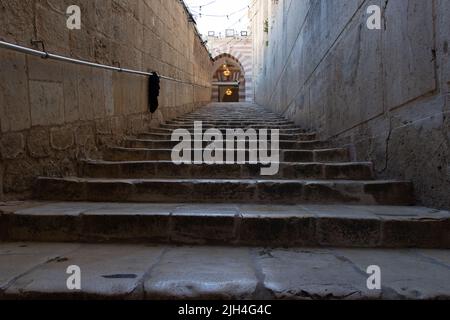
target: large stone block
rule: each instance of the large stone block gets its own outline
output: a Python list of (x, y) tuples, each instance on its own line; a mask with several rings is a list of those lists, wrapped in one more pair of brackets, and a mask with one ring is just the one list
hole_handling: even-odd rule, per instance
[(25, 151), (24, 149), (25, 145), (25, 139), (23, 133), (8, 133), (10, 134), (5, 134), (0, 137), (0, 152), (1, 150), (0, 157), (2, 159), (15, 159), (23, 155)]
[(0, 30), (2, 30), (2, 38), (6, 41), (12, 41), (12, 42), (24, 45), (29, 45), (29, 40), (34, 36), (34, 26), (32, 22), (35, 16), (35, 0), (22, 0), (19, 6), (16, 0), (3, 0), (0, 4), (0, 9), (2, 17), (0, 20)]
[(60, 129), (52, 129), (50, 132), (51, 145), (54, 149), (62, 151), (71, 148), (74, 144), (75, 141), (73, 129), (71, 128), (62, 128)]
[(53, 82), (62, 82), (66, 74), (64, 68), (66, 66), (64, 63), (51, 60), (47, 59), (43, 59), (40, 57), (31, 56), (27, 56), (28, 76), (30, 80), (39, 80)]
[[(2, 269), (0, 273), (0, 288), (4, 288), (12, 281), (37, 266), (45, 263), (77, 248), (80, 245), (74, 244), (29, 244), (9, 243), (7, 244), (3, 244), (0, 250), (0, 264)], [(11, 263), (12, 259), (14, 259), (15, 263)]]
[(29, 107), (28, 88), (28, 84), (26, 70), (26, 58), (22, 54), (9, 52), (2, 50), (0, 54), (0, 120), (2, 132), (15, 131), (23, 130), (29, 128), (31, 124)]
[(43, 128), (31, 130), (28, 136), (27, 141), (27, 147), (29, 155), (34, 158), (44, 158), (49, 156), (51, 152), (50, 143), (50, 135), (47, 129)]
[[(250, 299), (257, 287), (257, 279), (253, 270), (248, 250), (236, 248), (219, 248), (190, 248), (170, 249), (164, 256), (152, 272), (153, 276), (146, 280), (144, 286), (146, 299), (168, 299), (172, 298), (195, 299)], [(179, 268), (179, 264), (183, 264), (183, 269)]]
[(437, 0), (437, 10), (439, 13), (437, 17), (437, 31), (436, 38), (438, 42), (438, 46), (437, 50), (438, 58), (440, 62), (441, 80), (441, 87), (443, 91), (449, 93), (450, 91), (450, 56), (449, 52), (450, 36), (448, 32), (448, 26), (450, 23), (450, 2), (445, 0)]
[(53, 82), (31, 81), (29, 82), (30, 92), (30, 97), (31, 119), (33, 126), (37, 126), (56, 125), (64, 123), (64, 106), (63, 87), (61, 83)]
[(384, 10), (384, 17), (385, 29), (383, 33), (383, 62), (385, 73), (385, 82), (384, 89), (386, 93), (387, 108), (395, 108), (409, 101), (432, 92), (436, 89), (437, 82), (436, 75), (436, 49), (434, 41), (434, 17), (432, 1), (410, 0), (403, 1), (390, 1)]
[(369, 16), (361, 12), (360, 18), (356, 18), (347, 26), (348, 30), (341, 37), (336, 47), (331, 49), (330, 58), (334, 72), (330, 74), (331, 78), (326, 80), (334, 84), (332, 100), (326, 110), (326, 126), (328, 135), (333, 136), (358, 124), (373, 118), (383, 113), (383, 94), (381, 49), (381, 32), (370, 30), (364, 25)]
[(382, 291), (373, 291), (379, 293), (383, 299), (413, 299), (417, 300), (438, 299), (448, 299), (448, 294), (446, 294), (450, 286), (449, 282), (443, 280), (449, 278), (449, 270), (445, 263), (427, 257), (422, 255), (432, 251), (395, 251), (371, 250), (368, 252), (356, 249), (350, 249), (346, 250), (338, 250), (337, 253), (342, 259), (351, 263), (360, 272), (365, 272), (370, 265), (376, 265), (380, 267), (382, 274)]
[(76, 65), (66, 64), (63, 67), (64, 76), (63, 80), (64, 102), (64, 117), (66, 122), (73, 122), (78, 120), (80, 116), (79, 111), (79, 97), (78, 78), (79, 66)]
[(366, 298), (376, 298), (380, 292), (370, 292), (366, 286), (366, 277), (354, 268), (353, 264), (343, 259), (340, 259), (327, 250), (323, 249), (312, 250), (306, 249), (302, 250), (268, 250), (260, 251), (257, 257), (257, 262), (261, 267), (261, 271), (264, 277), (264, 285), (273, 297), (280, 299), (302, 299), (306, 300), (325, 299), (346, 299), (348, 300)]
[(46, 49), (51, 52), (56, 52), (60, 54), (69, 54), (70, 52), (68, 45), (69, 43), (69, 30), (66, 25), (67, 23), (67, 19), (64, 11), (55, 10), (55, 9), (49, 6), (45, 6), (41, 3), (37, 3), (35, 6), (37, 19), (35, 19), (36, 23), (35, 27), (36, 33), (36, 37), (40, 40), (45, 41)]
[(0, 201), (3, 201), (4, 195), (4, 189), (3, 185), (4, 183), (3, 179), (4, 181), (3, 175), (4, 177), (4, 165), (2, 160), (0, 163)]
[(17, 159), (13, 161), (8, 161), (6, 164), (4, 176), (4, 189), (5, 193), (22, 193), (30, 190), (36, 177), (42, 174), (42, 169), (38, 161), (34, 159), (27, 158), (25, 159)]
[[(112, 246), (86, 245), (74, 247), (66, 244), (67, 251), (60, 250), (59, 255), (52, 258), (30, 260), (34, 262), (31, 266), (31, 272), (24, 274), (7, 289), (7, 295), (21, 299), (32, 298), (49, 298), (57, 296), (68, 298), (88, 298), (103, 297), (109, 299), (119, 299), (132, 298), (143, 294), (139, 285), (143, 280), (145, 274), (158, 260), (161, 254), (161, 248), (140, 246), (132, 249), (128, 246)], [(83, 291), (69, 290), (67, 286), (67, 268), (72, 265), (78, 265), (82, 271), (82, 283)]]

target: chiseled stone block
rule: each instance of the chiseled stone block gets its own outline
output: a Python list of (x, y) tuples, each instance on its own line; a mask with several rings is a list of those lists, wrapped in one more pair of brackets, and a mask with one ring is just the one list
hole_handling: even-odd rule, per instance
[(34, 158), (43, 158), (47, 157), (51, 155), (50, 139), (50, 135), (48, 130), (44, 128), (37, 128), (39, 129), (34, 129), (30, 131), (30, 133), (27, 138), (27, 147), (29, 155)]
[(53, 82), (33, 81), (29, 81), (30, 93), (31, 120), (33, 126), (39, 126), (58, 125), (64, 123), (64, 106), (63, 87), (61, 83)]
[(15, 159), (19, 157), (24, 155), (25, 151), (25, 139), (23, 133), (8, 133), (0, 136), (0, 152), (1, 158), (6, 159)]
[[(69, 250), (61, 253), (52, 260), (36, 268), (37, 263), (33, 264), (35, 268), (15, 281), (6, 291), (6, 296), (24, 299), (59, 297), (72, 298), (93, 298), (98, 297), (110, 299), (120, 299), (136, 297), (142, 297), (142, 291), (139, 285), (147, 271), (158, 261), (163, 248), (143, 246), (111, 245), (83, 245), (75, 250)], [(82, 274), (81, 284), (82, 291), (69, 290), (66, 285), (68, 276), (67, 268), (72, 265), (76, 265), (80, 267)]]
[(62, 150), (60, 151), (66, 150), (70, 148), (74, 145), (75, 141), (73, 129), (69, 127), (70, 128), (64, 128), (60, 129), (56, 128), (51, 130), (50, 133), (50, 138), (52, 147), (57, 150)]
[(145, 299), (169, 299), (173, 298), (180, 299), (250, 299), (255, 291), (258, 283), (256, 276), (253, 270), (249, 252), (247, 248), (198, 247), (192, 248), (171, 248), (152, 271), (151, 277), (145, 281)]
[(28, 82), (26, 72), (26, 58), (19, 53), (17, 53), (1, 50), (0, 53), (0, 68), (3, 72), (0, 72), (0, 120), (2, 132), (17, 131), (27, 129), (31, 126), (30, 111), (30, 107), (28, 93)]

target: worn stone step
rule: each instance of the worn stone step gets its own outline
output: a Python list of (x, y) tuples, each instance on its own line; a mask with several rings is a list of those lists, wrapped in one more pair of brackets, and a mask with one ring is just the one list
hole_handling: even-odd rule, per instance
[[(283, 299), (315, 299), (333, 300), (402, 299), (422, 300), (448, 299), (450, 295), (448, 283), (439, 280), (448, 277), (448, 252), (444, 250), (415, 249), (411, 250), (400, 249), (392, 250), (357, 248), (352, 249), (313, 248), (269, 249), (256, 247), (206, 246), (152, 246), (137, 244), (44, 243), (29, 242), (25, 243), (5, 243), (0, 245), (0, 251), (18, 268), (7, 268), (7, 263), (0, 267), (5, 276), (0, 294), (3, 299), (100, 299), (171, 300), (232, 299), (236, 300)], [(382, 290), (368, 290), (364, 263), (373, 257), (377, 257), (386, 276), (382, 282)], [(83, 288), (76, 292), (67, 289), (67, 268), (71, 265), (78, 265), (83, 271)]]
[[(284, 134), (280, 133), (279, 135), (279, 139), (281, 140), (300, 141), (312, 141), (316, 140), (316, 134), (314, 133), (308, 133), (288, 134)], [(138, 135), (138, 138), (142, 139), (163, 140), (171, 140), (172, 135), (169, 133), (153, 133), (149, 132), (151, 133), (145, 133)], [(270, 142), (271, 138), (271, 133), (269, 132), (267, 136), (266, 136)], [(210, 135), (205, 135), (210, 137), (212, 136)]]
[(210, 122), (216, 123), (217, 122), (231, 122), (236, 123), (249, 122), (262, 124), (267, 122), (270, 123), (289, 123), (289, 120), (283, 119), (276, 117), (270, 117), (265, 118), (259, 117), (254, 117), (248, 116), (250, 117), (234, 118), (230, 117), (224, 118), (220, 118), (200, 116), (193, 117), (187, 117), (180, 119), (174, 119), (174, 121), (183, 122), (193, 122), (197, 121)]
[[(279, 155), (281, 162), (350, 162), (350, 155), (348, 149), (344, 148), (312, 150), (284, 150), (258, 149), (248, 148), (246, 149), (235, 149), (233, 153), (236, 160), (240, 154), (245, 154), (245, 160), (249, 161), (251, 153), (257, 156), (261, 153), (265, 155), (272, 155), (272, 152)], [(157, 160), (172, 160), (172, 149), (159, 149), (110, 147), (103, 151), (103, 159), (109, 161), (134, 161)], [(193, 159), (196, 152), (204, 153), (204, 149), (191, 149), (191, 159)], [(216, 151), (223, 154), (223, 159), (226, 160), (227, 149), (216, 149)]]
[(235, 114), (228, 112), (224, 112), (224, 114), (209, 114), (204, 112), (202, 113), (193, 113), (178, 117), (172, 120), (180, 121), (196, 119), (209, 119), (215, 121), (262, 121), (266, 120), (281, 121), (289, 121), (291, 120), (272, 114), (266, 114), (258, 112), (256, 113)]
[(261, 175), (261, 168), (269, 166), (258, 164), (219, 164), (209, 165), (201, 164), (197, 165), (193, 164), (183, 164), (177, 165), (170, 161), (95, 161), (89, 160), (80, 162), (80, 175), (84, 177), (98, 178), (133, 179), (170, 178), (217, 179), (330, 179), (368, 180), (373, 179), (372, 163), (338, 163), (334, 164), (316, 163), (280, 163), (278, 173), (271, 176), (265, 176)]
[[(0, 298), (15, 300), (34, 299), (68, 300), (91, 299), (171, 300), (193, 300), (283, 300), (371, 300), (375, 299), (398, 300), (450, 300), (450, 282), (445, 280), (450, 278), (450, 251), (418, 248), (410, 249), (332, 248), (327, 247), (319, 248), (302, 247), (292, 248), (278, 248), (219, 246), (182, 246), (170, 245), (75, 243), (8, 242), (0, 244)], [(367, 288), (367, 268), (375, 260), (382, 272), (381, 290), (371, 290)], [(82, 271), (82, 290), (68, 290), (67, 285), (67, 268), (72, 265), (78, 265)], [(177, 313), (178, 306), (166, 311)], [(207, 318), (203, 315), (196, 318)]]
[[(231, 121), (211, 120), (206, 121), (202, 121), (202, 124), (206, 126), (215, 126), (213, 127), (222, 126), (234, 126), (238, 127), (243, 126), (258, 126), (262, 125), (273, 126), (289, 126), (296, 127), (295, 123), (288, 121), (262, 121), (264, 122), (258, 121)], [(193, 126), (195, 121), (182, 121), (170, 120), (161, 125), (164, 127), (179, 126)]]
[[(228, 131), (231, 130), (234, 132), (237, 130), (243, 130), (245, 134), (249, 129), (254, 130), (258, 135), (261, 130), (267, 130), (269, 135), (274, 130), (278, 130), (279, 134), (282, 135), (302, 134), (302, 135), (306, 134), (304, 130), (296, 128), (297, 129), (281, 129), (276, 127), (270, 128), (266, 127), (260, 128), (240, 128), (242, 127), (236, 128), (226, 128), (220, 127), (222, 128), (203, 128), (201, 133), (205, 134), (209, 130), (213, 129), (218, 130), (225, 136)], [(186, 130), (192, 135), (194, 135), (195, 131), (193, 128), (178, 128), (174, 129), (164, 128), (152, 128), (149, 133), (158, 133), (170, 135), (177, 129)]]
[(362, 181), (340, 180), (264, 180), (232, 179), (99, 179), (70, 177), (66, 178), (42, 178), (37, 179), (34, 190), (36, 199), (43, 200), (136, 202), (173, 202), (175, 198), (177, 202), (196, 202), (200, 203), (232, 201), (242, 203), (296, 204), (305, 203), (328, 204), (410, 205), (415, 204), (412, 183), (403, 181)]
[(420, 248), (450, 248), (450, 212), (418, 207), (374, 206), (318, 205), (297, 205), (293, 206), (222, 204), (189, 204), (175, 203), (165, 204), (93, 203), (63, 202), (61, 203), (35, 203), (9, 208), (0, 209), (0, 224), (4, 226), (3, 241), (82, 242), (113, 242), (193, 244), (278, 247), (313, 246), (391, 248), (415, 247)]
[[(273, 129), (271, 128), (278, 129), (302, 129), (297, 126), (293, 124), (268, 123), (264, 122), (265, 123), (249, 123), (247, 124), (242, 122), (234, 123), (221, 123), (201, 122), (202, 127), (205, 128), (251, 128), (262, 129), (266, 128)], [(182, 128), (194, 128), (195, 124), (193, 123), (169, 123), (161, 124), (161, 128), (173, 129)]]
[[(127, 138), (124, 142), (125, 147), (132, 148), (138, 148), (161, 149), (171, 149), (177, 145), (180, 141), (162, 140), (143, 139), (131, 138)], [(328, 142), (316, 140), (310, 141), (293, 141), (279, 140), (279, 148), (284, 149), (293, 149), (308, 150), (313, 149), (326, 148), (329, 144)], [(208, 141), (203, 141), (203, 147), (208, 146), (212, 142)], [(224, 143), (228, 142), (224, 139)], [(270, 147), (270, 140), (269, 145)], [(248, 142), (247, 145), (248, 148)]]

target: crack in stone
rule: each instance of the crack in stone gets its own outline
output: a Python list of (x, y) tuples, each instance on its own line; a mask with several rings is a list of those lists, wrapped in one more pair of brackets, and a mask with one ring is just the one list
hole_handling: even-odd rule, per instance
[(136, 295), (140, 295), (143, 299), (146, 299), (145, 284), (145, 282), (151, 278), (152, 273), (161, 262), (165, 255), (170, 251), (170, 247), (165, 247), (161, 252), (160, 254), (154, 263), (150, 267), (141, 277), (136, 286), (132, 291), (131, 294), (132, 296)]
[[(272, 300), (276, 297), (273, 292), (265, 286), (265, 275), (263, 271), (261, 266), (259, 265), (258, 260), (259, 255), (256, 249), (249, 249), (250, 261), (251, 259), (253, 270), (258, 282), (255, 290), (252, 295), (252, 298), (258, 300)], [(264, 249), (266, 250), (270, 252), (270, 249)]]

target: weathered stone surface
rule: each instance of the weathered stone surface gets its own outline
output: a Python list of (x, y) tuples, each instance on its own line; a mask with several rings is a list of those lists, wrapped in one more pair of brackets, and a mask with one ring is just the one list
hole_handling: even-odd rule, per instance
[(31, 121), (33, 126), (39, 126), (58, 125), (64, 123), (64, 105), (63, 88), (60, 83), (53, 82), (33, 81), (29, 81), (30, 91), (30, 99)]
[(145, 299), (249, 299), (256, 289), (257, 280), (253, 270), (248, 249), (219, 247), (215, 248), (190, 248), (184, 247), (171, 249), (166, 253), (158, 264), (151, 272), (145, 284)]
[[(107, 299), (130, 298), (134, 295), (142, 295), (139, 285), (143, 277), (158, 260), (163, 248), (141, 246), (111, 245), (83, 245), (76, 250), (62, 254), (58, 258), (38, 267), (19, 278), (10, 285), (6, 291), (7, 297), (22, 298), (49, 298), (53, 297), (68, 298), (98, 298)], [(66, 284), (68, 276), (67, 268), (72, 265), (76, 265), (80, 267), (82, 273), (81, 290), (69, 290)]]
[(5, 231), (2, 235), (4, 240), (17, 241), (77, 241), (142, 243), (207, 244), (293, 247), (298, 246), (369, 247), (406, 248), (413, 247), (424, 248), (450, 248), (448, 236), (450, 212), (434, 212), (430, 209), (409, 207), (382, 207), (383, 215), (376, 214), (377, 206), (311, 205), (292, 206), (274, 205), (200, 204), (162, 203), (124, 203), (78, 202), (44, 203), (26, 202), (17, 204), (7, 203), (0, 207), (0, 225)]
[(2, 161), (0, 164), (0, 201), (3, 201), (4, 195), (4, 165)]
[(44, 264), (51, 260), (68, 253), (72, 251), (80, 245), (76, 244), (49, 244), (27, 243), (2, 243), (0, 246), (0, 291), (2, 291), (12, 284), (19, 277), (29, 272), (35, 268)]
[(47, 129), (35, 129), (31, 131), (28, 137), (27, 144), (28, 151), (30, 156), (34, 158), (43, 158), (47, 157), (51, 155), (50, 139), (50, 135)]
[[(2, 49), (0, 56), (0, 132), (7, 134), (20, 131), (27, 146), (26, 161), (31, 164), (33, 159), (41, 160), (33, 163), (36, 172), (58, 171), (50, 168), (59, 165), (61, 157), (70, 159), (94, 157), (98, 155), (97, 151), (107, 145), (117, 144), (127, 133), (144, 133), (150, 122), (147, 99), (148, 91), (148, 78), (140, 76), (114, 72), (26, 55)], [(187, 81), (192, 81), (206, 85), (195, 90), (200, 94), (189, 94), (184, 88), (185, 84), (170, 83), (170, 89), (167, 93), (171, 100), (171, 104), (160, 103), (160, 109), (166, 108), (164, 115), (172, 115), (197, 108), (209, 102), (211, 97), (209, 85), (211, 63), (209, 54), (186, 20), (186, 13), (179, 2), (171, 0), (171, 10), (166, 10), (164, 17), (156, 17), (158, 23), (151, 31), (161, 48), (162, 44), (171, 50), (163, 57), (144, 50), (150, 45), (144, 39), (144, 15), (154, 16), (154, 10), (161, 6), (160, 1), (145, 3), (130, 1), (103, 4), (87, 1), (81, 2), (82, 18), (82, 30), (69, 31), (66, 27), (67, 2), (27, 0), (15, 3), (5, 0), (0, 4), (1, 16), (0, 27), (3, 40), (42, 50), (42, 44), (30, 44), (31, 39), (42, 40), (48, 52), (99, 63), (144, 71), (153, 70), (169, 76), (180, 77)], [(52, 136), (56, 152), (48, 152), (47, 139), (38, 130), (52, 131), (65, 129), (68, 124), (74, 129), (77, 145), (76, 151), (67, 132)], [(23, 190), (32, 188), (31, 180), (27, 176), (22, 183), (8, 183), (7, 192), (12, 196), (23, 195)], [(9, 164), (4, 166), (5, 174), (16, 179), (21, 179), (15, 174), (21, 169), (19, 165)], [(164, 122), (163, 112), (159, 111), (153, 119), (153, 123)], [(95, 131), (94, 119), (102, 127)], [(185, 21), (186, 23), (173, 25), (172, 21)], [(186, 60), (179, 64), (181, 56)], [(15, 157), (13, 152), (7, 157)], [(164, 80), (161, 85), (167, 87)], [(105, 126), (110, 121), (111, 127)]]
[[(81, 298), (118, 299), (130, 298), (137, 299), (286, 299), (448, 299), (450, 288), (448, 284), (450, 255), (447, 250), (420, 250), (320, 249), (301, 248), (285, 249), (240, 248), (199, 246), (193, 247), (157, 247), (138, 245), (113, 245), (26, 243), (1, 243), (0, 248), (0, 298), (14, 299), (35, 298), (77, 299)], [(78, 265), (81, 269), (81, 290), (69, 291), (66, 285), (68, 276), (66, 272), (69, 265)], [(381, 268), (381, 290), (367, 290), (367, 267), (376, 264)]]
[(72, 128), (64, 128), (62, 129), (55, 129), (51, 130), (50, 134), (51, 140), (51, 144), (54, 149), (62, 151), (71, 148), (74, 144), (75, 140), (74, 135)]
[[(409, 101), (433, 91), (436, 87), (435, 68), (436, 58), (433, 54), (434, 47), (433, 40), (433, 25), (434, 21), (433, 16), (433, 7), (431, 3), (418, 0), (410, 0), (406, 1), (389, 3), (385, 9), (386, 28), (383, 39), (383, 56), (388, 58), (383, 60), (386, 72), (385, 86), (387, 102), (389, 108), (397, 107)], [(409, 50), (403, 50), (407, 46)]]
[(240, 222), (239, 229), (239, 236), (238, 240), (240, 244), (257, 245), (266, 245), (270, 243), (273, 246), (299, 246), (303, 245), (310, 246), (318, 244), (315, 234), (315, 221), (313, 217), (307, 213), (303, 212), (299, 210), (293, 214), (288, 210), (278, 210), (268, 206), (265, 210), (251, 210), (243, 212), (243, 218)]
[(64, 72), (64, 65), (59, 62), (51, 60), (41, 59), (43, 58), (32, 56), (27, 57), (27, 61), (29, 76), (29, 80), (37, 80), (53, 82), (59, 82), (63, 81), (65, 75)]
[(5, 134), (1, 135), (0, 140), (0, 152), (1, 158), (6, 159), (15, 159), (19, 157), (24, 155), (25, 149), (24, 151), (25, 143), (23, 134), (19, 133), (11, 133), (9, 134)]
[[(254, 44), (255, 96), (256, 102), (280, 113), (303, 128), (317, 132), (322, 139), (333, 138), (337, 147), (348, 146), (358, 161), (373, 161), (379, 177), (413, 180), (418, 201), (424, 205), (439, 208), (450, 208), (448, 169), (449, 147), (448, 105), (449, 77), (448, 38), (449, 6), (446, 1), (426, 2), (418, 0), (388, 1), (376, 0), (369, 3), (362, 0), (347, 1), (345, 6), (333, 1), (319, 1), (299, 0), (256, 4), (251, 13), (255, 15), (252, 31)], [(381, 30), (369, 30), (366, 25), (370, 15), (367, 11), (370, 4), (381, 7)], [(261, 21), (269, 21), (270, 29), (267, 35), (260, 26)]]
[[(0, 54), (0, 66), (2, 71), (0, 74), (0, 117), (1, 129), (3, 133), (7, 132), (24, 130), (30, 128), (31, 124), (29, 109), (28, 83), (26, 73), (26, 58), (18, 53), (8, 52), (3, 50)], [(18, 9), (14, 12), (18, 13)], [(25, 12), (29, 12), (28, 8)], [(2, 19), (2, 22), (7, 20)]]
[(328, 250), (298, 249), (296, 250), (270, 250), (258, 252), (257, 262), (260, 266), (264, 277), (264, 286), (276, 299), (353, 299), (376, 298), (379, 294), (370, 292), (366, 286), (366, 282), (367, 278), (355, 269), (351, 263), (339, 259)]
[[(148, 202), (172, 202), (175, 196), (178, 202), (197, 202), (202, 203), (227, 201), (241, 203), (275, 203), (280, 204), (321, 203), (334, 204), (338, 203), (365, 204), (407, 205), (411, 204), (411, 194), (404, 192), (410, 189), (409, 183), (401, 182), (334, 181), (282, 180), (219, 180), (172, 179), (142, 179), (138, 180), (126, 179), (54, 178), (41, 178), (37, 180), (36, 196), (43, 200), (52, 200), (121, 201)], [(380, 192), (375, 198), (371, 192), (365, 192), (366, 187), (370, 191), (374, 189)]]
[(32, 186), (37, 176), (42, 175), (41, 169), (38, 164), (38, 160), (34, 159), (26, 158), (28, 159), (17, 159), (13, 161), (8, 161), (4, 174), (4, 189), (7, 194), (12, 192), (21, 193), (28, 191), (30, 191), (30, 186)]
[(379, 246), (381, 239), (381, 219), (377, 217), (372, 213), (366, 209), (368, 207), (341, 206), (337, 205), (331, 206), (309, 205), (303, 207), (306, 211), (311, 213), (318, 217), (316, 225), (316, 234), (319, 244), (323, 246), (331, 246), (337, 243), (347, 246), (351, 246), (357, 243), (361, 247), (375, 247)]
[[(367, 251), (353, 249), (351, 250), (337, 250), (338, 254), (354, 264), (359, 268), (361, 272), (365, 272), (368, 266), (375, 265), (381, 267), (382, 298), (387, 299), (449, 299), (449, 292), (450, 284), (447, 280), (450, 276), (450, 268), (430, 259), (426, 259), (415, 251), (404, 251), (400, 252), (396, 251), (373, 250)], [(444, 252), (439, 253), (444, 257), (448, 257), (448, 252)], [(420, 251), (426, 255), (428, 251)]]

